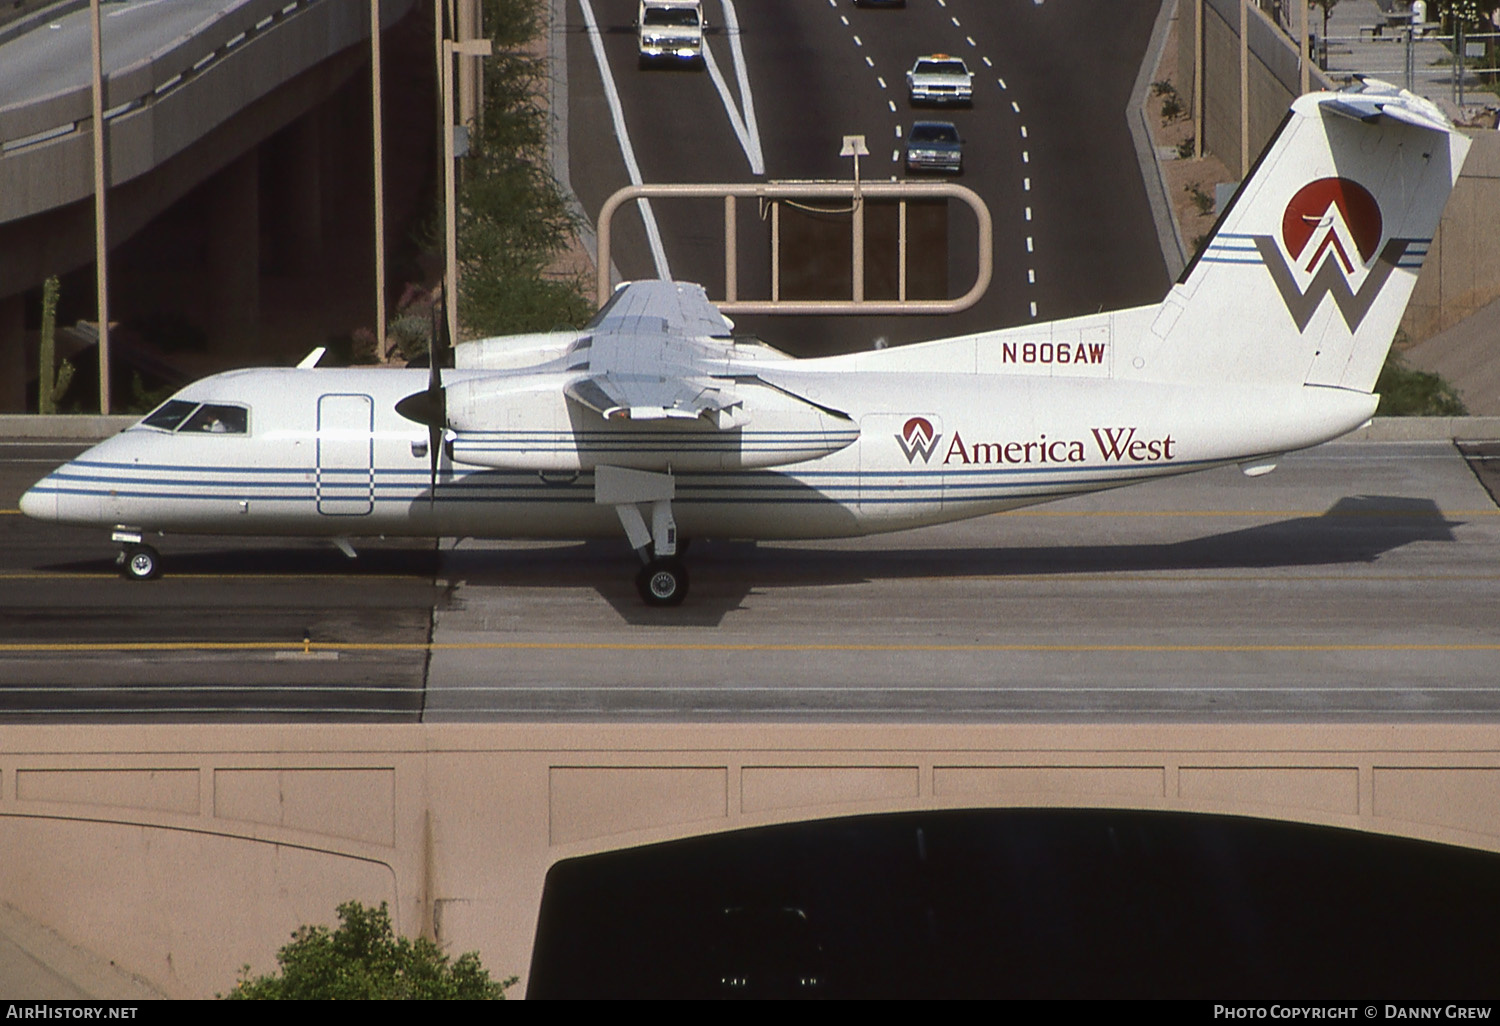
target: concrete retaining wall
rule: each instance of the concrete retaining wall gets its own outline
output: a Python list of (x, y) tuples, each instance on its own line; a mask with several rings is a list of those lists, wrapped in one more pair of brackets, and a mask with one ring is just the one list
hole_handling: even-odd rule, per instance
[(389, 902), (398, 931), (432, 937), (453, 954), (476, 949), (496, 976), (528, 973), (545, 876), (558, 860), (672, 839), (787, 822), (926, 809), (1034, 807), (1128, 808), (1257, 816), (1398, 835), (1500, 852), (1500, 725), (1423, 725), (696, 725), (498, 724), (467, 726), (202, 726), (0, 727), (0, 901), (170, 997), (208, 997), (231, 988), (242, 964), (270, 972), (276, 951), (303, 922), (333, 923), (339, 901)]
[[(1451, 327), (1500, 296), (1500, 234), (1491, 229), (1492, 212), (1500, 208), (1500, 133), (1488, 130), (1471, 130), (1474, 145), (1445, 212), (1401, 325), (1413, 342), (1418, 342)], [(1239, 0), (1177, 0), (1179, 21), (1178, 58), (1183, 96), (1193, 110), (1200, 99), (1193, 94), (1194, 24), (1200, 5), (1204, 13), (1204, 145), (1235, 172), (1241, 165), (1239, 62)], [(1252, 161), (1269, 141), (1301, 87), (1296, 45), (1254, 6), (1249, 11), (1249, 153)], [(1337, 88), (1318, 68), (1312, 68), (1312, 89)]]

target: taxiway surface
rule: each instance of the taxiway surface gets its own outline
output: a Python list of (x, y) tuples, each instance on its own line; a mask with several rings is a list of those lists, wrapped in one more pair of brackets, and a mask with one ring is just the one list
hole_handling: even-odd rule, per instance
[(111, 543), (99, 533), (31, 522), (13, 511), (20, 492), (69, 450), (7, 445), (0, 460), (0, 611), (0, 717), (13, 723), (83, 718), (476, 720), (529, 718), (910, 720), (1484, 718), (1499, 715), (1500, 509), (1451, 443), (1340, 443), (1291, 456), (1269, 477), (1251, 480), (1231, 468), (937, 528), (838, 542), (756, 544), (700, 540), (689, 553), (694, 591), (679, 610), (646, 609), (633, 592), (634, 556), (617, 543), (369, 542), (353, 563), (329, 546), (292, 540), (162, 539), (166, 577), (143, 585), (116, 577)]

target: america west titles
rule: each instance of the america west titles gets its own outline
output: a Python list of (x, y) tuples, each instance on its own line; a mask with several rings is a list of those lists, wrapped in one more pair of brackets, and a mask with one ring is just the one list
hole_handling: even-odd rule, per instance
[[(1087, 439), (1051, 439), (1043, 432), (1035, 440), (1000, 442), (966, 442), (960, 432), (955, 431), (940, 461), (942, 465), (1027, 464), (1087, 463), (1092, 451), (1106, 463), (1138, 463), (1175, 460), (1178, 441), (1169, 434), (1158, 438), (1141, 435), (1136, 427), (1091, 428), (1092, 447)], [(895, 438), (910, 463), (920, 456), (924, 463), (931, 463), (939, 448), (942, 437), (925, 418), (913, 417)]]

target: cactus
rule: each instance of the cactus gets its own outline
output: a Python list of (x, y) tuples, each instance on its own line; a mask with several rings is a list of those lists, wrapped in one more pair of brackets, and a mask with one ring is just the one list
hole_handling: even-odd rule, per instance
[[(59, 278), (55, 275), (46, 279), (43, 288), (43, 302), (39, 359), (38, 398), (38, 411), (42, 414), (55, 414), (59, 390), (55, 381), (55, 334), (56, 312), (60, 287)], [(72, 380), (71, 365), (65, 362), (63, 375), (58, 376), (64, 379), (63, 388)]]

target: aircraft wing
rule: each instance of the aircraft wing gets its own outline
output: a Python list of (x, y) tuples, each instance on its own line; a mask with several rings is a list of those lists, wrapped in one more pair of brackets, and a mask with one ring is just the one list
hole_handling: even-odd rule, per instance
[(693, 420), (701, 417), (725, 430), (745, 424), (742, 400), (734, 392), (732, 379), (714, 375), (724, 364), (723, 342), (733, 328), (707, 298), (702, 287), (693, 283), (649, 281), (632, 283), (620, 288), (590, 324), (591, 333), (571, 350), (569, 370), (585, 372), (568, 383), (564, 391), (570, 399), (610, 420)]
[(708, 299), (702, 286), (694, 283), (666, 281), (640, 281), (621, 286), (599, 311), (586, 328), (597, 334), (617, 334), (662, 333), (683, 336), (727, 337), (733, 329), (733, 323), (723, 316)]

